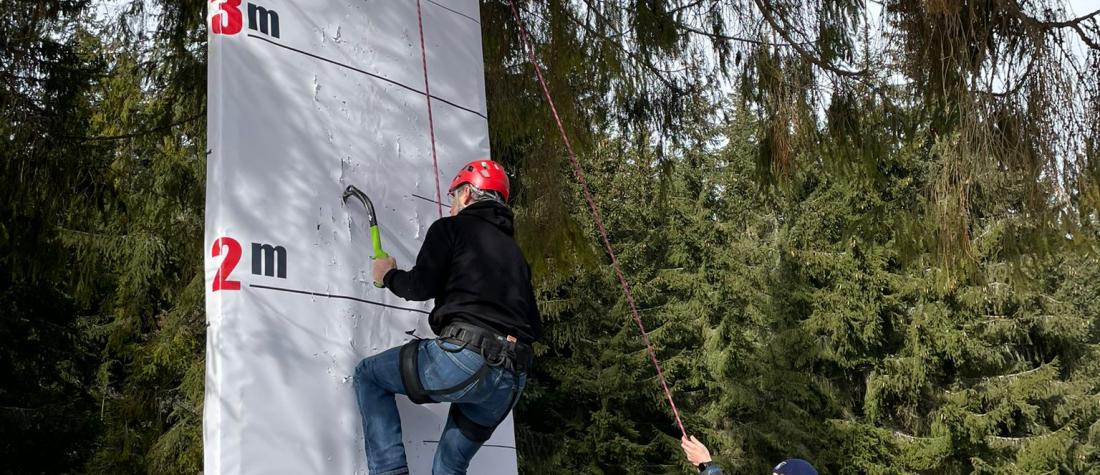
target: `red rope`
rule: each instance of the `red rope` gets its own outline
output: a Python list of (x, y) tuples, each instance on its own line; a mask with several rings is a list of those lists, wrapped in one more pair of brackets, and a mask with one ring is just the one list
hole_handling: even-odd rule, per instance
[(509, 0), (513, 14), (518, 25), (531, 63), (534, 67), (537, 77), (554, 118), (568, 153), (575, 177), (581, 185), (585, 199), (599, 231), (605, 248), (611, 259), (613, 266), (634, 319), (640, 330), (652, 363), (655, 367), (664, 392), (682, 434), (686, 437), (686, 432), (652, 344), (642, 322), (629, 285), (622, 271), (586, 179), (580, 166), (548, 88), (535, 54), (534, 50), (518, 11), (515, 0)]
[(434, 132), (434, 124), (428, 75), (428, 70), (421, 9), (421, 1), (417, 0), (417, 8), (419, 35), (422, 54), (422, 62), (424, 78), (425, 91), (425, 95), (427, 102), (429, 127), (432, 153), (433, 167), (437, 195), (436, 199), (439, 215), (442, 218), (442, 198), (439, 177), (439, 173), (436, 148), (436, 144)]

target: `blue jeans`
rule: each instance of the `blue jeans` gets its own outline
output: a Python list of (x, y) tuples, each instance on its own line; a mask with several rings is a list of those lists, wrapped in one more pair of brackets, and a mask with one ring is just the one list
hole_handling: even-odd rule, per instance
[[(400, 420), (393, 394), (406, 394), (400, 371), (400, 347), (395, 347), (374, 356), (363, 359), (356, 368), (354, 380), (358, 403), (362, 419), (369, 473), (373, 475), (394, 475), (408, 473), (405, 453), (402, 441)], [(430, 396), (434, 402), (449, 402), (471, 421), (484, 426), (495, 426), (510, 412), (520, 395), (526, 382), (526, 374), (513, 372), (498, 366), (491, 368), (483, 378), (450, 393)], [(418, 367), (421, 384), (426, 391), (449, 388), (462, 383), (486, 364), (480, 353), (450, 341), (442, 340), (420, 340), (418, 352)], [(483, 443), (470, 440), (462, 433), (451, 416), (448, 420), (440, 438), (433, 464), (433, 475), (465, 474), (470, 461)]]

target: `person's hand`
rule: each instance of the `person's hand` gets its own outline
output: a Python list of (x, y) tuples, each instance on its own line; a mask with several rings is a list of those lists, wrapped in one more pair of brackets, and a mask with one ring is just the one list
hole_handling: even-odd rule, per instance
[(396, 268), (396, 259), (391, 256), (379, 259), (372, 259), (372, 276), (375, 283), (382, 284), (385, 276), (390, 270)]
[(681, 440), (681, 446), (684, 451), (686, 457), (693, 466), (713, 461), (707, 447), (700, 442), (693, 436), (689, 437), (685, 435)]

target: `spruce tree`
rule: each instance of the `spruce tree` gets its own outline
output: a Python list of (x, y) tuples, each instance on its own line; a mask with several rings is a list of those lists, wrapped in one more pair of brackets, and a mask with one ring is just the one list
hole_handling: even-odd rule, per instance
[(95, 36), (78, 21), (89, 6), (85, 1), (40, 2), (5, 1), (0, 26), (0, 190), (0, 342), (0, 452), (3, 473), (62, 473), (79, 471), (91, 451), (98, 429), (98, 407), (88, 388), (94, 380), (97, 350), (86, 331), (89, 323), (80, 317), (94, 310), (78, 300), (69, 282), (77, 273), (72, 264), (73, 256), (58, 239), (56, 228), (81, 219), (82, 211), (94, 206), (95, 200), (86, 192), (94, 186), (98, 149), (79, 142), (96, 110), (87, 100), (96, 77), (104, 72), (102, 59), (86, 42)]
[[(1098, 18), (1094, 12), (1069, 12), (1055, 2), (725, 2), (684, 0), (635, 2), (518, 2), (571, 137), (592, 184), (690, 433), (701, 434), (730, 472), (761, 473), (786, 456), (809, 457), (826, 473), (1088, 472), (1096, 462), (1096, 271)], [(0, 211), (0, 333), (13, 342), (0, 352), (2, 427), (29, 436), (6, 437), (11, 471), (189, 472), (201, 470), (202, 341), (202, 204), (205, 97), (205, 1), (133, 3), (104, 25), (92, 19), (99, 2), (9, 2), (0, 25), (0, 146), (4, 151)], [(548, 332), (530, 386), (517, 414), (522, 470), (625, 473), (689, 471), (677, 448), (677, 430), (576, 187), (518, 35), (508, 0), (481, 1), (490, 127), (496, 157), (515, 170), (519, 237), (535, 272)]]

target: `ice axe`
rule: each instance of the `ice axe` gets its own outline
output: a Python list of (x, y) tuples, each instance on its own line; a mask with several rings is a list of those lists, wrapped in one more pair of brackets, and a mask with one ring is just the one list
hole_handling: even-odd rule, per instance
[[(362, 203), (367, 212), (374, 255), (372, 259), (380, 259), (389, 257), (382, 247), (378, 225), (375, 210), (372, 202), (367, 195), (353, 185), (348, 185), (342, 195), (342, 200), (346, 204), (349, 197), (355, 197)], [(379, 288), (383, 288), (383, 284), (379, 282), (374, 282), (375, 287)]]

